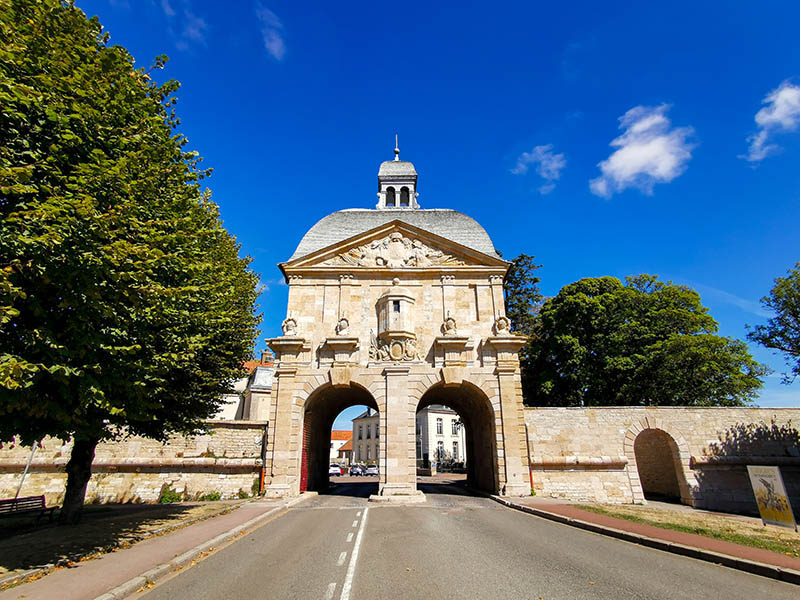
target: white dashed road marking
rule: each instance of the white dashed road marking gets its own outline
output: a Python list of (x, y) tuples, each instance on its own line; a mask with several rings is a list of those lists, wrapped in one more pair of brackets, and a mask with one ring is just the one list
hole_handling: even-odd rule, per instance
[(347, 542), (349, 543), (352, 542), (354, 534), (351, 532), (352, 533), (348, 533), (346, 541)]
[(353, 580), (360, 546), (366, 524), (369, 508), (365, 508), (364, 512), (355, 542), (347, 572), (341, 593), (340, 600), (349, 600)]
[(324, 596), (324, 600), (333, 600), (333, 598), (335, 590), (337, 584), (334, 582), (328, 585), (326, 592)]
[(337, 564), (337, 566), (341, 566), (343, 565), (346, 558), (347, 552), (341, 552), (338, 559)]

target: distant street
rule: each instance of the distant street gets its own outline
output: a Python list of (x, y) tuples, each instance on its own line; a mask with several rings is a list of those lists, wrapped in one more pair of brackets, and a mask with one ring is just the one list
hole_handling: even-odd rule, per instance
[(366, 502), (377, 486), (373, 482), (339, 483), (331, 493), (303, 502), (269, 523), (153, 588), (145, 597), (149, 600), (244, 598), (297, 599), (392, 599), (512, 598), (579, 599), (583, 598), (704, 599), (767, 598), (774, 600), (798, 598), (796, 586), (578, 530), (505, 508), (487, 499), (470, 496), (458, 486), (441, 483), (420, 483), (428, 502), (417, 506), (388, 506)]

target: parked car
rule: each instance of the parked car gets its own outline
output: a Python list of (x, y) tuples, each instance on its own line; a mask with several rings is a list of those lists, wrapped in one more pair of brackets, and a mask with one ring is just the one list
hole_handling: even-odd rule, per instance
[(329, 467), (329, 476), (333, 475), (338, 476), (342, 475), (342, 470), (340, 466), (337, 464), (331, 464)]
[(360, 476), (364, 475), (364, 468), (359, 465), (354, 465), (350, 467), (349, 471), (349, 475), (354, 476)]
[(370, 465), (366, 467), (365, 475), (369, 476), (372, 475), (376, 476), (379, 475), (379, 469), (377, 465)]

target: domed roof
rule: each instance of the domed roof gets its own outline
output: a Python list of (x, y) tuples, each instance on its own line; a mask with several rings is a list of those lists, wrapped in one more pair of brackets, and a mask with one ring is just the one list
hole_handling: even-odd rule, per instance
[[(469, 216), (454, 210), (444, 209), (390, 210), (358, 209), (347, 209), (330, 214), (320, 220), (306, 233), (289, 261), (293, 261), (307, 255), (395, 220), (401, 221), (490, 256), (499, 258), (490, 238), (482, 226)], [(411, 164), (398, 161), (392, 164)]]
[(416, 177), (417, 173), (412, 162), (395, 160), (393, 161), (384, 161), (380, 166), (378, 176), (381, 177), (404, 177), (402, 176)]

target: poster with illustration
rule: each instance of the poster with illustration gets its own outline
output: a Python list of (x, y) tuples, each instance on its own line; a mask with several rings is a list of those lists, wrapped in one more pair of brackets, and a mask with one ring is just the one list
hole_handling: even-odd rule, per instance
[(779, 468), (775, 466), (747, 466), (748, 473), (760, 514), (763, 522), (775, 525), (797, 529), (793, 514), (780, 472)]

